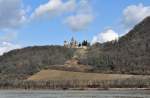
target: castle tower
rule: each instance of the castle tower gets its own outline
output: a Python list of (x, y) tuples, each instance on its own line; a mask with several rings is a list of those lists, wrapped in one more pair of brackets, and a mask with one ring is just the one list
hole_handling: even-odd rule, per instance
[(74, 38), (73, 36), (71, 39), (70, 46), (70, 48), (78, 48), (78, 43)]
[(68, 43), (65, 39), (64, 44), (65, 49), (66, 48), (69, 48)]

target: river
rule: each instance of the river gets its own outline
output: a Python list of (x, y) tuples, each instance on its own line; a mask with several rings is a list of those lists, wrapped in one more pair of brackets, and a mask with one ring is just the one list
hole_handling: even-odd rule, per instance
[(0, 90), (0, 98), (150, 98), (150, 91), (146, 90), (117, 90), (100, 91), (91, 91), (93, 90), (89, 91), (59, 91), (43, 90), (32, 90), (28, 91), (22, 90)]

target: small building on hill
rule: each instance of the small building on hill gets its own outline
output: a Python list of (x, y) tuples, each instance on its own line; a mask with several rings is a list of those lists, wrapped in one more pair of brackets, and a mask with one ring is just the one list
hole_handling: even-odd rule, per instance
[(88, 40), (85, 40), (81, 43), (76, 40), (72, 37), (70, 41), (66, 41), (65, 39), (64, 43), (64, 47), (69, 48), (82, 48), (86, 49), (91, 45), (86, 41)]

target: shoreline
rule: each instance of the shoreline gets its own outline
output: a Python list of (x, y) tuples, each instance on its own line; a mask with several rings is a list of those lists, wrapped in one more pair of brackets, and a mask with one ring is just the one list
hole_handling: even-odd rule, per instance
[(9, 90), (7, 91), (12, 90), (13, 91), (17, 90), (28, 91), (33, 91), (31, 90), (37, 91), (41, 91), (39, 90), (46, 91), (48, 90), (53, 91), (130, 91), (137, 90), (141, 91), (144, 90), (148, 90), (149, 92), (150, 88), (82, 88), (84, 89), (80, 88), (75, 88), (61, 89), (30, 89), (16, 88), (3, 88), (5, 89), (0, 89), (0, 91), (3, 90), (7, 90), (5, 91)]

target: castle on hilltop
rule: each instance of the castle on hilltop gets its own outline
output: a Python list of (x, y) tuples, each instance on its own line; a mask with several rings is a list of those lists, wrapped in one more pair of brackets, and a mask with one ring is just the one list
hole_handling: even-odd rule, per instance
[(80, 48), (87, 49), (90, 45), (91, 44), (86, 41), (88, 40), (85, 40), (81, 43), (74, 39), (74, 37), (72, 37), (70, 41), (66, 41), (65, 39), (64, 43), (64, 47), (69, 48)]

